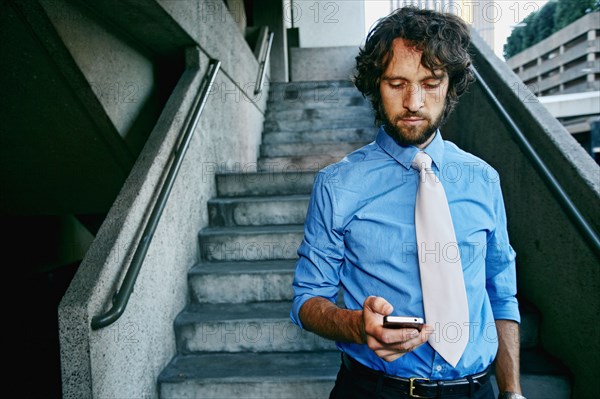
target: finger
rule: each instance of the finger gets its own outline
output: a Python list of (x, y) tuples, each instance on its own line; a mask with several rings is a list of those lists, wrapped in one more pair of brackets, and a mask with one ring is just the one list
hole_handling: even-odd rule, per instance
[(390, 346), (402, 344), (410, 340), (412, 340), (420, 336), (420, 334), (418, 330), (412, 328), (390, 329), (382, 328), (379, 336), (375, 336), (383, 345)]
[(398, 359), (406, 354), (411, 352), (421, 345), (413, 346), (411, 345), (413, 344), (405, 343), (393, 349), (387, 348), (383, 348), (375, 351), (376, 355), (386, 362), (390, 362)]
[(416, 332), (416, 338), (412, 338), (407, 340), (401, 341), (396, 341), (392, 343), (388, 343), (382, 342), (375, 337), (371, 336), (367, 336), (367, 343), (368, 347), (376, 353), (380, 357), (386, 357), (390, 355), (403, 354), (411, 351), (422, 344), (422, 342), (419, 337), (421, 336)]
[(393, 306), (385, 299), (381, 297), (370, 296), (365, 299), (365, 301), (362, 307), (366, 310), (382, 315), (390, 315), (393, 311)]
[(371, 339), (368, 343), (370, 348), (376, 352), (378, 356), (387, 361), (397, 358), (395, 355), (408, 353), (414, 350), (427, 341), (432, 330), (429, 326), (420, 332), (413, 329), (400, 329), (394, 331), (405, 330), (410, 335), (408, 339), (390, 343), (381, 342), (373, 337), (369, 337)]
[(393, 308), (384, 298), (373, 296), (368, 296), (363, 303), (363, 329), (370, 347), (372, 343), (367, 337), (375, 337), (378, 341), (382, 333), (383, 316), (393, 312)]
[(420, 332), (421, 335), (424, 336), (424, 340), (426, 341), (430, 335), (434, 333), (434, 327), (430, 325), (426, 324), (424, 324)]
[(400, 347), (402, 350), (411, 351), (415, 349), (426, 342), (433, 331), (433, 330), (430, 326), (425, 327), (419, 332), (411, 338), (404, 342), (400, 343)]

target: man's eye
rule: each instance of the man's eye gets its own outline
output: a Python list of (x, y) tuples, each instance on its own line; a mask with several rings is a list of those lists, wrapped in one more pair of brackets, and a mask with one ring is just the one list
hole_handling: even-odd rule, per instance
[(390, 83), (390, 87), (393, 89), (401, 89), (405, 87), (405, 84), (403, 83)]
[(427, 90), (434, 90), (440, 87), (440, 83), (436, 83), (434, 84), (424, 84), (424, 88)]

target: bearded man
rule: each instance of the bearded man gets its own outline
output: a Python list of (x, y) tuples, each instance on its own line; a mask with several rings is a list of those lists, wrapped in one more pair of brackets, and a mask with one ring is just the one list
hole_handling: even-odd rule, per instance
[[(499, 180), (490, 165), (443, 139), (439, 130), (473, 79), (468, 48), (470, 41), (468, 26), (455, 15), (409, 7), (401, 8), (376, 23), (356, 58), (355, 86), (371, 100), (380, 129), (375, 141), (320, 171), (315, 178), (293, 284), (294, 300), (290, 318), (299, 326), (336, 342), (342, 354), (341, 366), (331, 398), (494, 398), (489, 369), (494, 362), (501, 398), (522, 398), (519, 377), (519, 313), (516, 292), (515, 253), (509, 243), (504, 205)], [(385, 316), (401, 316), (425, 320), (425, 324), (398, 328), (383, 327)], [(340, 290), (343, 296), (342, 304), (336, 302)]]

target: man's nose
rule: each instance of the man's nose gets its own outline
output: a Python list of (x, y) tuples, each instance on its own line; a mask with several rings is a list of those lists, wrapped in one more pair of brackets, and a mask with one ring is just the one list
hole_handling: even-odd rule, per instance
[(412, 112), (417, 112), (424, 104), (422, 95), (422, 91), (418, 84), (411, 84), (404, 93), (403, 106), (407, 109)]

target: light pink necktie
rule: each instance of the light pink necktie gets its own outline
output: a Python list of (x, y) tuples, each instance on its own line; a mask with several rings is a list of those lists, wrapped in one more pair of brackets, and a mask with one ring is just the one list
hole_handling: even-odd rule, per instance
[(455, 234), (447, 200), (443, 186), (431, 169), (432, 161), (429, 155), (421, 151), (415, 157), (412, 164), (415, 169), (419, 170), (420, 181), (416, 199), (415, 222), (421, 282), (426, 323), (434, 327), (435, 333), (430, 336), (429, 343), (450, 365), (456, 367), (469, 340), (469, 319), (467, 299), (459, 249)]

